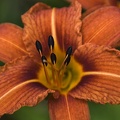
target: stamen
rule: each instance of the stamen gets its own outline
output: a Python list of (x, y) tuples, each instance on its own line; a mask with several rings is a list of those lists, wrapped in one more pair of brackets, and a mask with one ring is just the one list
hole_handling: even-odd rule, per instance
[(65, 64), (67, 66), (68, 65), (70, 61), (70, 57), (72, 53), (72, 47), (71, 46), (67, 49), (65, 58), (62, 63), (59, 70), (60, 72), (62, 68)]
[(55, 49), (54, 48), (54, 40), (52, 36), (50, 35), (48, 38), (48, 45), (51, 50)]
[(42, 56), (41, 58), (43, 65), (46, 65), (47, 67), (47, 60), (45, 56)]
[(66, 53), (66, 57), (68, 55), (69, 57), (72, 53), (72, 47), (71, 46), (67, 49)]
[[(51, 85), (56, 88), (57, 86), (57, 89), (61, 89), (62, 84), (62, 80), (64, 76), (65, 71), (67, 66), (70, 62), (72, 52), (72, 48), (71, 46), (69, 47), (68, 48), (66, 52), (65, 58), (64, 58), (63, 62), (62, 62), (60, 67), (58, 69), (56, 63), (57, 59), (56, 55), (53, 51), (54, 47), (54, 38), (50, 35), (48, 38), (48, 44), (50, 51), (50, 57), (51, 61), (48, 60), (47, 62), (47, 58), (43, 55), (42, 50), (42, 46), (41, 44), (37, 39), (36, 43), (36, 47), (40, 55), (43, 66), (46, 79), (47, 83), (50, 85)], [(47, 69), (51, 69), (51, 73), (49, 75)], [(52, 81), (51, 79), (52, 76)], [(59, 81), (58, 79), (59, 77)]]
[(42, 56), (41, 58), (43, 65), (44, 70), (47, 82), (50, 84), (51, 84), (49, 80), (49, 78), (48, 73), (46, 68), (47, 64), (47, 60), (45, 56)]
[(51, 61), (54, 65), (56, 62), (56, 55), (53, 53), (51, 53)]
[(67, 66), (70, 62), (71, 57), (69, 56), (65, 59), (64, 64), (65, 65)]
[(38, 51), (38, 52), (42, 53), (42, 45), (41, 44), (37, 39), (36, 43), (36, 47)]
[(42, 61), (45, 74), (47, 82), (50, 84), (51, 84), (49, 80), (48, 71), (47, 73), (46, 67), (48, 63), (46, 57), (42, 55), (42, 45), (41, 44), (37, 39), (36, 43), (36, 47), (38, 51), (39, 52), (41, 57), (41, 61)]

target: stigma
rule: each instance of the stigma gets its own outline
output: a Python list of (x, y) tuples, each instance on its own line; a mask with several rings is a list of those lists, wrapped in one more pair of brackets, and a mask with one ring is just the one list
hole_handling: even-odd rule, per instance
[[(55, 45), (56, 45), (53, 37), (50, 35), (48, 38), (48, 42), (49, 54), (50, 52), (49, 56), (46, 57), (44, 54), (42, 49), (43, 49), (41, 42), (38, 40), (36, 40), (36, 48), (38, 51), (41, 59), (41, 63), (43, 67), (42, 66), (42, 70), (40, 70), (38, 74), (38, 78), (40, 79), (40, 83), (41, 83), (46, 87), (55, 90), (59, 91), (62, 94), (64, 94), (71, 90), (76, 84), (71, 80), (75, 77), (76, 78), (78, 82), (77, 83), (79, 82), (78, 77), (76, 77), (76, 74), (79, 74), (78, 71), (82, 71), (82, 69), (81, 67), (75, 70), (74, 71), (74, 67), (73, 70), (71, 65), (69, 65), (72, 60), (72, 62), (74, 65), (78, 65), (78, 63), (76, 63), (74, 59), (71, 59), (73, 51), (72, 48), (72, 46), (69, 46), (66, 51), (62, 51), (57, 49), (57, 52), (55, 49)], [(75, 71), (75, 76), (74, 74)]]

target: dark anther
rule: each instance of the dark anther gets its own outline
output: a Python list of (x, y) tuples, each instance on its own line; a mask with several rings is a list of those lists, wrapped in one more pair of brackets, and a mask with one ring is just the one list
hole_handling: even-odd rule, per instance
[(71, 57), (69, 55), (64, 62), (64, 65), (68, 66), (67, 65), (69, 64)]
[(50, 49), (52, 47), (53, 50), (54, 46), (54, 40), (52, 36), (50, 35), (48, 38), (48, 45)]
[(37, 39), (36, 43), (36, 47), (39, 53), (41, 51), (42, 53), (42, 45), (41, 44)]
[(71, 46), (67, 49), (66, 54), (66, 55), (70, 56), (72, 53), (72, 47)]
[(41, 58), (43, 65), (46, 65), (47, 67), (47, 60), (45, 56), (42, 56)]
[(54, 65), (56, 62), (56, 55), (53, 53), (51, 53), (51, 61)]

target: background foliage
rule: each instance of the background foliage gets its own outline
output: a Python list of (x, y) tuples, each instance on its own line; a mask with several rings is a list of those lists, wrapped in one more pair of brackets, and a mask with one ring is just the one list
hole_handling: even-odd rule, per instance
[[(69, 3), (63, 0), (10, 0), (0, 0), (0, 23), (6, 22), (10, 22), (18, 25), (22, 27), (23, 27), (23, 25), (21, 21), (21, 15), (28, 10), (31, 6), (40, 1), (45, 3), (53, 7), (59, 7), (68, 6), (69, 4)], [(41, 103), (34, 107), (24, 107), (14, 113), (15, 114), (9, 115), (4, 115), (0, 120), (49, 120), (49, 115), (47, 106), (47, 102), (46, 100), (42, 102)], [(91, 116), (91, 120), (120, 120), (120, 105), (108, 105), (110, 104), (104, 105), (97, 104), (90, 102), (89, 103), (90, 112)], [(3, 65), (1, 62), (0, 65)]]

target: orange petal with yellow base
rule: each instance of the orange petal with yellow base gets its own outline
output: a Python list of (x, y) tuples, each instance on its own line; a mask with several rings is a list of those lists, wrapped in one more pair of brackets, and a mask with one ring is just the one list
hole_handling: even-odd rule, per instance
[(4, 65), (6, 66), (1, 67), (0, 72), (0, 116), (2, 116), (4, 114), (11, 114), (23, 106), (33, 106), (37, 104), (37, 103), (41, 101), (47, 96), (50, 91), (50, 90), (44, 87), (40, 84), (36, 74), (37, 74), (37, 70), (39, 69), (38, 65), (31, 60), (28, 56), (24, 56), (19, 59), (12, 61), (8, 64)]
[(119, 51), (115, 49), (109, 48), (102, 46), (98, 46), (90, 44), (85, 44), (77, 49), (75, 53), (75, 57), (77, 61), (83, 65), (83, 71), (84, 71), (82, 80), (81, 81), (70, 93), (72, 96), (80, 99), (91, 100), (95, 102), (98, 102), (103, 104), (106, 103), (116, 104), (120, 104), (120, 51)]
[(43, 47), (43, 54), (46, 56), (51, 53), (50, 52), (48, 45), (48, 39), (49, 35), (52, 35), (54, 39), (55, 45), (56, 48), (60, 50), (66, 50), (69, 46), (73, 46), (73, 50), (77, 48), (77, 46), (81, 44), (82, 41), (80, 29), (81, 27), (81, 19), (80, 21), (81, 13), (81, 6), (78, 2), (73, 5), (73, 6), (61, 8), (50, 8), (50, 7), (40, 3), (35, 4), (31, 9), (22, 16), (22, 19), (24, 24), (24, 28), (23, 39), (27, 49), (29, 52), (31, 57), (33, 57), (35, 56), (39, 63), (39, 56), (37, 51), (35, 47), (35, 43), (38, 39), (41, 43)]

